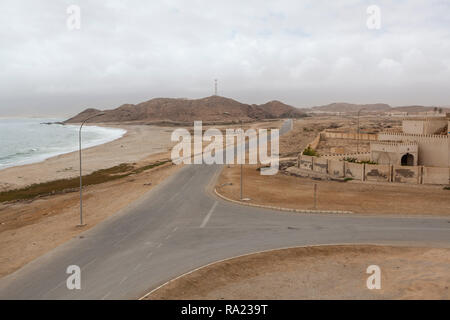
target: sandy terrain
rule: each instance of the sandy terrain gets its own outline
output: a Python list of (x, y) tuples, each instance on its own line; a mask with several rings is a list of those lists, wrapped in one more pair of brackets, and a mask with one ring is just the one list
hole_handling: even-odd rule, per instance
[[(386, 183), (371, 184), (354, 181), (341, 182), (327, 181), (322, 181), (285, 175), (281, 171), (275, 176), (261, 176), (256, 166), (244, 165), (244, 197), (252, 199), (248, 203), (299, 209), (314, 209), (314, 184), (318, 184), (318, 201), (317, 210), (333, 210), (352, 211), (356, 213), (379, 214), (440, 215), (450, 215), (450, 191), (437, 186), (410, 185)], [(321, 131), (332, 126), (337, 126), (341, 128), (349, 128), (353, 126), (354, 118), (330, 117), (322, 117), (320, 118), (308, 118), (295, 120), (293, 130), (280, 137), (280, 151), (281, 157), (296, 157), (317, 135)], [(218, 192), (231, 199), (240, 200), (240, 166), (226, 166), (219, 177), (216, 187)], [(378, 118), (369, 117), (361, 119), (361, 125), (366, 128), (376, 128), (383, 125)]]
[[(315, 299), (449, 299), (450, 273), (450, 249), (418, 248), (382, 246), (352, 246), (348, 245), (292, 248), (248, 255), (213, 264), (193, 272), (169, 283), (149, 295), (146, 299)], [(368, 265), (378, 265), (381, 271), (381, 289), (369, 290), (366, 285), (367, 278), (371, 275), (366, 272)]]
[[(84, 188), (83, 206), (84, 221), (88, 225), (81, 228), (76, 226), (79, 222), (79, 193), (75, 192), (45, 197), (32, 201), (24, 201), (8, 204), (0, 204), (0, 277), (10, 273), (43, 254), (109, 217), (139, 198), (181, 167), (168, 163), (162, 166), (151, 169), (147, 171), (120, 179), (97, 185), (88, 186)], [(142, 161), (142, 164), (150, 163), (163, 158), (167, 158), (168, 154), (151, 155), (148, 159)]]
[[(122, 138), (103, 145), (93, 147), (83, 150), (83, 174), (89, 174), (96, 170), (109, 168), (122, 163), (132, 163), (144, 159), (150, 155), (168, 151), (172, 144), (170, 138), (173, 128), (158, 127), (154, 126), (120, 125), (108, 125), (108, 127), (118, 127), (128, 131)], [(0, 191), (8, 189), (13, 189), (36, 183), (78, 176), (79, 172), (79, 159), (78, 152), (70, 153), (50, 158), (42, 162), (0, 170)]]
[[(0, 277), (8, 274), (34, 259), (100, 222), (119, 211), (151, 189), (180, 167), (168, 164), (123, 178), (97, 185), (84, 187), (84, 216), (87, 226), (83, 228), (75, 227), (79, 222), (79, 193), (74, 192), (43, 197), (31, 200), (0, 204)], [(171, 146), (170, 137), (173, 128), (131, 125), (108, 125), (128, 130), (124, 137), (109, 143), (83, 150), (83, 174), (85, 175), (97, 170), (109, 168), (122, 163), (131, 163), (141, 167), (170, 157), (169, 150)], [(0, 179), (2, 187), (15, 188), (36, 183), (78, 176), (78, 152), (73, 152), (48, 159), (39, 163), (5, 169), (0, 171)]]
[[(439, 186), (424, 186), (389, 184), (366, 184), (353, 181), (344, 182), (324, 181), (318, 181), (307, 178), (288, 176), (281, 173), (271, 176), (262, 176), (255, 166), (246, 165), (244, 169), (244, 197), (252, 199), (248, 203), (253, 203), (290, 208), (303, 209), (314, 209), (314, 184), (318, 184), (317, 210), (334, 210), (351, 211), (356, 213), (377, 214), (437, 215), (450, 215), (450, 190), (444, 190)], [(217, 191), (227, 197), (236, 200), (240, 198), (240, 171), (238, 165), (224, 168), (217, 182)]]
[[(43, 254), (109, 217), (139, 198), (181, 167), (169, 164), (117, 180), (85, 187), (83, 195), (84, 219), (88, 226), (82, 228), (76, 227), (79, 222), (79, 193), (74, 192), (43, 197), (39, 199), (0, 204), (0, 277), (10, 273)], [(83, 173), (88, 174), (96, 170), (107, 168), (123, 163), (135, 163), (138, 168), (170, 157), (170, 152), (164, 152), (171, 147), (170, 137), (173, 127), (169, 128), (132, 125), (121, 125), (120, 127), (128, 130), (126, 135), (122, 138), (104, 145), (90, 148), (83, 151)], [(74, 152), (49, 159), (43, 162), (0, 171), (0, 181), (7, 182), (9, 186), (20, 187), (28, 184), (78, 176), (78, 153)], [(281, 125), (281, 121), (246, 124), (246, 127), (265, 128)]]

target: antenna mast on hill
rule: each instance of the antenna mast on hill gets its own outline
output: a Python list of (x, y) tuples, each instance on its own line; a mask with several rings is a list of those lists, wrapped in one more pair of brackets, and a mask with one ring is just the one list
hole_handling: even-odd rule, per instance
[(217, 90), (218, 92), (217, 88), (218, 82), (217, 84), (218, 80), (217, 79), (213, 80), (215, 81), (215, 89), (214, 93), (215, 91), (214, 95), (217, 96)]

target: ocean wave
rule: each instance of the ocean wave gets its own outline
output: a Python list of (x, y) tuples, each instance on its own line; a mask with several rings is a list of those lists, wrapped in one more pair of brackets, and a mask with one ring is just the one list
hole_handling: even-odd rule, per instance
[[(78, 133), (79, 127), (71, 125), (62, 126), (58, 125), (41, 125), (36, 121), (42, 121), (42, 119), (34, 121), (27, 119), (21, 123), (15, 120), (13, 125), (8, 126), (3, 120), (0, 129), (0, 133), (4, 139), (0, 140), (0, 170), (10, 167), (40, 162), (52, 157), (72, 152), (78, 150)], [(124, 136), (127, 131), (123, 129), (94, 126), (85, 126), (82, 132), (82, 149), (88, 148), (110, 142), (118, 139)]]

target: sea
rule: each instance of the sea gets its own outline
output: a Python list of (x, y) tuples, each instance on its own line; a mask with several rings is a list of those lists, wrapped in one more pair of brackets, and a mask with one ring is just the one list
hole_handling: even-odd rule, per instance
[[(78, 134), (79, 130), (79, 125), (69, 125), (55, 124), (55, 122), (60, 122), (64, 119), (46, 118), (0, 118), (0, 170), (10, 167), (33, 163), (40, 162), (48, 158), (78, 150), (79, 146)], [(85, 125), (82, 130), (82, 149), (106, 143), (121, 138), (127, 131), (122, 129)]]

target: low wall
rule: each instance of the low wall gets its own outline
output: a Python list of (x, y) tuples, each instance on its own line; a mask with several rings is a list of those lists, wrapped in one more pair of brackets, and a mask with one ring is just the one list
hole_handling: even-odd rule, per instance
[(364, 164), (348, 162), (345, 162), (345, 177), (352, 178), (356, 180), (364, 180)]
[(365, 164), (365, 180), (368, 181), (389, 182), (391, 181), (391, 166), (389, 165), (381, 165), (369, 164)]
[(423, 179), (423, 184), (449, 184), (449, 168), (427, 167), (423, 167), (423, 174), (422, 181)]
[(343, 161), (336, 160), (332, 159), (328, 159), (328, 173), (334, 177), (343, 178), (345, 174), (344, 170), (344, 166), (345, 162)]
[(301, 155), (299, 159), (298, 167), (301, 169), (312, 170), (313, 170), (313, 156)]
[(320, 142), (321, 136), (321, 134), (318, 134), (315, 138), (309, 145), (312, 149), (317, 149), (318, 146)]
[(450, 168), (413, 166), (388, 165), (370, 164), (363, 164), (311, 156), (303, 155), (299, 155), (298, 160), (298, 168), (324, 174), (328, 174), (328, 176), (338, 178), (351, 178), (355, 180), (381, 182), (390, 182), (416, 184), (425, 184), (446, 185), (450, 185)]
[(323, 173), (328, 173), (328, 160), (325, 158), (318, 157), (314, 157), (313, 166), (313, 171)]
[(392, 171), (392, 180), (393, 182), (402, 183), (419, 184), (421, 183), (421, 179), (422, 167), (418, 166), (400, 166), (394, 165)]

